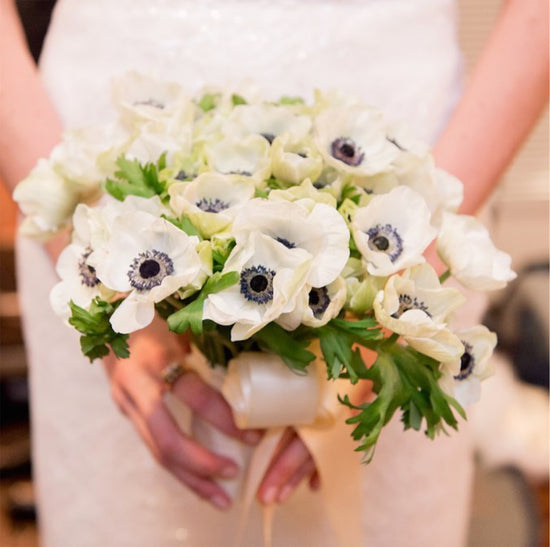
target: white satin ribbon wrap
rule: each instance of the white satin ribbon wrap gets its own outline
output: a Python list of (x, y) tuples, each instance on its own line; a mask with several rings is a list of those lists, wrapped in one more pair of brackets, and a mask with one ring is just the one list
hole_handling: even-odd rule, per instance
[[(279, 356), (255, 352), (245, 353), (230, 361), (228, 368), (211, 367), (199, 351), (193, 350), (191, 358), (185, 363), (211, 385), (222, 392), (232, 407), (237, 425), (242, 428), (267, 428), (266, 434), (254, 450), (250, 459), (242, 489), (236, 487), (235, 481), (224, 481), (224, 486), (241, 499), (242, 515), (236, 541), (237, 546), (245, 528), (250, 508), (260, 484), (286, 427), (293, 426), (313, 456), (321, 481), (321, 494), (324, 500), (327, 515), (340, 547), (362, 547), (361, 517), (360, 456), (353, 450), (357, 447), (351, 436), (351, 427), (345, 424), (346, 410), (337, 400), (337, 393), (349, 392), (349, 382), (327, 381), (324, 365), (319, 360), (311, 364), (304, 376), (290, 371)], [(200, 440), (212, 449), (231, 457), (230, 448), (227, 437), (211, 428), (200, 427)], [(264, 544), (270, 545), (273, 510), (269, 507), (264, 513)]]

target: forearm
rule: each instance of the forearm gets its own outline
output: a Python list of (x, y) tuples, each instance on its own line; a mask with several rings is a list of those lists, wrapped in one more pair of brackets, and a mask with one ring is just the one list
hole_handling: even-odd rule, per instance
[(13, 0), (0, 0), (0, 128), (0, 176), (11, 191), (20, 179), (25, 177), (40, 157), (47, 156), (53, 147), (60, 139), (62, 127), (59, 117), (45, 90), (36, 66), (28, 50)]
[(462, 98), (434, 150), (437, 164), (462, 180), (465, 185), (465, 198), (460, 212), (472, 214), (482, 205), (494, 187), (540, 115), (548, 99), (548, 0), (510, 0), (504, 7), (469, 81)]

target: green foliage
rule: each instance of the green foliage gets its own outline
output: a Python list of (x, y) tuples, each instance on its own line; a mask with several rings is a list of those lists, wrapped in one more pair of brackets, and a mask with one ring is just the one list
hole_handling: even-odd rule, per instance
[(237, 94), (233, 94), (231, 98), (232, 99), (232, 103), (234, 106), (247, 104), (247, 101), (242, 96)]
[(116, 163), (119, 168), (115, 173), (115, 179), (107, 179), (106, 184), (106, 191), (118, 200), (122, 201), (129, 195), (133, 195), (148, 198), (158, 195), (163, 195), (166, 190), (166, 183), (159, 180), (159, 172), (166, 167), (166, 154), (162, 154), (156, 163), (150, 163), (142, 164), (137, 160), (129, 160), (125, 156), (121, 156), (117, 159)]
[(91, 361), (105, 356), (109, 354), (109, 347), (118, 358), (127, 358), (129, 354), (127, 341), (128, 335), (115, 332), (110, 323), (110, 318), (122, 300), (112, 303), (105, 302), (98, 297), (91, 303), (89, 311), (77, 305), (71, 301), (70, 306), (72, 314), (68, 322), (79, 331), (82, 335), (80, 339), (81, 350)]
[(202, 96), (200, 100), (197, 104), (204, 112), (208, 112), (214, 109), (217, 105), (221, 95), (218, 93), (207, 93)]
[(353, 384), (362, 378), (366, 378), (367, 370), (358, 348), (352, 346), (359, 345), (366, 347), (374, 347), (372, 343), (383, 338), (375, 318), (365, 318), (358, 321), (354, 321), (343, 319), (333, 319), (326, 325), (315, 331), (320, 340), (321, 348), (327, 367), (328, 378), (348, 377)]
[(282, 96), (279, 100), (279, 104), (284, 105), (300, 105), (305, 104), (305, 102), (303, 98), (296, 96)]
[(181, 230), (190, 236), (196, 236), (202, 239), (199, 233), (189, 218), (183, 216), (179, 218), (171, 217), (164, 215), (161, 217), (168, 221)]
[(346, 422), (356, 425), (352, 436), (361, 443), (358, 449), (366, 452), (368, 461), (372, 457), (373, 451), (382, 429), (390, 420), (396, 411), (400, 408), (405, 429), (420, 430), (424, 422), (426, 435), (433, 439), (437, 433), (443, 429), (443, 422), (457, 430), (457, 421), (451, 407), (464, 417), (464, 411), (456, 401), (442, 391), (437, 381), (439, 375), (437, 362), (419, 353), (412, 349), (393, 344), (385, 343), (380, 347), (376, 361), (367, 371), (365, 377), (373, 382), (373, 390), (377, 395), (373, 402), (357, 406), (352, 405), (347, 397), (340, 399), (342, 403), (360, 411)]
[(234, 239), (231, 239), (225, 247), (217, 246), (212, 248), (213, 270), (215, 272), (221, 272), (223, 269), (229, 255), (235, 246), (236, 244)]
[(302, 340), (298, 339), (275, 323), (270, 323), (254, 334), (254, 339), (262, 350), (274, 353), (280, 356), (288, 367), (292, 370), (298, 373), (305, 373), (308, 364), (315, 359), (315, 355), (306, 348), (309, 346), (309, 340)]
[(295, 185), (292, 183), (283, 181), (272, 176), (266, 181), (266, 182), (269, 189), (272, 190), (285, 190)]
[(215, 293), (223, 290), (237, 283), (239, 279), (239, 272), (228, 272), (224, 274), (217, 272), (210, 277), (205, 284), (194, 300), (179, 310), (169, 316), (167, 320), (169, 329), (177, 333), (183, 333), (190, 329), (194, 335), (198, 335), (202, 334), (203, 326), (203, 310), (204, 302), (209, 294)]

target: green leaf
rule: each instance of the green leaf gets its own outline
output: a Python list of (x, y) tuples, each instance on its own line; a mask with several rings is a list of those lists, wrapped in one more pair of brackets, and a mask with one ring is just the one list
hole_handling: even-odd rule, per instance
[(233, 94), (231, 98), (234, 106), (247, 104), (247, 102), (242, 96), (237, 94)]
[(117, 357), (123, 358), (127, 358), (129, 354), (127, 340), (129, 335), (115, 332), (110, 323), (110, 318), (122, 300), (116, 302), (112, 304), (97, 298), (91, 302), (89, 311), (71, 302), (69, 303), (72, 314), (68, 322), (81, 333), (80, 344), (83, 354), (91, 360), (89, 361), (106, 356), (111, 349)]
[(353, 384), (362, 378), (366, 378), (366, 367), (358, 348), (352, 349), (355, 344), (361, 345), (365, 347), (375, 347), (374, 342), (383, 338), (377, 321), (372, 318), (365, 318), (358, 321), (354, 321), (343, 319), (333, 319), (326, 325), (316, 330), (316, 334), (319, 338), (323, 355), (327, 365), (328, 378), (348, 377)]
[(193, 236), (198, 236), (202, 241), (202, 238), (197, 230), (189, 218), (183, 216), (179, 218), (171, 217), (167, 217), (169, 216), (163, 214), (162, 217), (163, 218), (171, 223), (177, 227), (188, 235)]
[(106, 184), (106, 191), (118, 200), (122, 201), (129, 195), (133, 195), (146, 198), (163, 194), (166, 189), (165, 183), (159, 180), (158, 173), (165, 168), (166, 162), (166, 154), (162, 154), (156, 163), (150, 163), (142, 164), (137, 160), (131, 160), (121, 155), (117, 160), (116, 163), (119, 168), (115, 173), (116, 179), (107, 179)]
[(183, 333), (190, 329), (196, 335), (200, 335), (203, 329), (202, 320), (204, 302), (209, 294), (219, 292), (233, 285), (238, 282), (240, 277), (238, 272), (228, 272), (224, 274), (220, 272), (215, 272), (207, 281), (195, 299), (187, 305), (169, 316), (167, 320), (170, 330), (179, 333)]
[(304, 104), (305, 102), (303, 98), (296, 96), (282, 96), (279, 100), (279, 104), (284, 105), (291, 105)]
[(205, 112), (215, 109), (217, 105), (220, 97), (220, 93), (207, 93), (203, 95), (197, 105)]
[[(401, 418), (405, 429), (421, 430), (423, 423), (427, 437), (434, 438), (442, 429), (445, 424), (457, 429), (457, 421), (452, 409), (454, 408), (461, 416), (465, 413), (456, 401), (443, 392), (438, 383), (440, 374), (437, 362), (411, 348), (385, 342), (380, 346), (377, 361), (367, 370), (366, 377), (373, 382), (373, 391), (378, 395), (373, 402), (354, 407), (361, 411), (347, 422), (356, 425), (352, 436), (361, 443), (359, 449), (368, 452), (373, 449), (385, 424), (387, 424), (397, 410), (401, 407), (402, 413)], [(343, 403), (351, 406), (348, 400), (342, 399)]]
[(308, 340), (296, 339), (291, 332), (285, 330), (275, 323), (270, 323), (253, 335), (253, 339), (258, 342), (258, 344), (262, 350), (271, 352), (279, 355), (290, 369), (298, 373), (304, 373), (308, 365), (315, 359), (315, 355), (307, 349), (309, 342)]
[(355, 343), (363, 344), (368, 346), (371, 342), (383, 339), (383, 335), (379, 325), (375, 318), (371, 317), (366, 317), (360, 320), (332, 319), (329, 323), (330, 326), (349, 335), (354, 339)]

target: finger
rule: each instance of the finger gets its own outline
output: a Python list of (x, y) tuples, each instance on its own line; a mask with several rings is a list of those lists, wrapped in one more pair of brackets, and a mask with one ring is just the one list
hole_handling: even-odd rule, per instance
[(273, 503), (279, 496), (283, 487), (288, 484), (290, 480), (307, 462), (310, 458), (309, 452), (299, 437), (295, 434), (283, 450), (278, 453), (272, 462), (258, 490), (258, 497), (261, 502), (265, 504)]
[(315, 471), (311, 476), (309, 481), (309, 485), (311, 490), (316, 491), (320, 489), (321, 483), (320, 476), (317, 470), (315, 470)]
[(159, 453), (161, 463), (168, 467), (179, 466), (195, 474), (203, 476), (219, 476), (225, 478), (233, 478), (239, 470), (231, 459), (210, 452), (181, 431), (162, 400), (163, 387), (151, 380), (148, 375), (136, 375), (129, 387), (128, 393), (139, 410)]
[(312, 476), (316, 470), (315, 463), (311, 457), (306, 460), (290, 478), (285, 485), (281, 488), (277, 497), (277, 503), (284, 503), (290, 496), (302, 481), (302, 480)]
[[(181, 482), (194, 492), (201, 498), (207, 500), (219, 509), (226, 510), (231, 506), (231, 499), (227, 494), (217, 483), (210, 479), (196, 475), (180, 466), (168, 463), (165, 467)], [(126, 413), (134, 424), (138, 432), (154, 456), (157, 461), (162, 462), (162, 457), (159, 448), (141, 414), (133, 402), (127, 402)]]
[(248, 444), (254, 445), (258, 443), (262, 435), (262, 431), (255, 429), (239, 429), (235, 424), (231, 408), (227, 402), (221, 394), (202, 380), (195, 372), (187, 372), (178, 379), (172, 387), (172, 392), (179, 398), (197, 414), (223, 432), (229, 436), (240, 440)]

